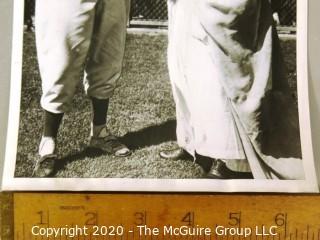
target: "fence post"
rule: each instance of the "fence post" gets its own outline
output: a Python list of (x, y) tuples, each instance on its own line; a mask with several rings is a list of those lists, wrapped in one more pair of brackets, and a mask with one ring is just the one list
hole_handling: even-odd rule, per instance
[(127, 24), (128, 29), (130, 26), (130, 22), (132, 18), (131, 3), (132, 1), (131, 0), (127, 0), (128, 2), (127, 17), (128, 15)]

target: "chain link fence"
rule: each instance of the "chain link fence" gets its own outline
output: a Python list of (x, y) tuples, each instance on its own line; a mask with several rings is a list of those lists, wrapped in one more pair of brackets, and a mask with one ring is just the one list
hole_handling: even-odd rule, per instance
[(158, 27), (163, 26), (167, 26), (168, 15), (167, 8), (167, 1), (165, 0), (131, 0), (130, 23), (131, 26), (153, 26)]
[[(154, 22), (154, 25), (162, 25), (162, 23), (167, 21), (167, 0), (131, 0), (131, 8), (130, 23), (134, 25), (145, 24), (149, 26), (150, 22)], [(296, 0), (276, 0), (280, 6), (278, 10), (280, 21), (281, 26), (296, 26)]]
[(296, 8), (297, 10), (296, 0), (279, 0), (277, 1), (281, 1), (281, 5), (278, 11), (280, 20), (280, 25), (285, 26), (296, 26)]
[(35, 11), (35, 0), (24, 0), (24, 5), (25, 3), (24, 10), (24, 23), (27, 28), (27, 30), (32, 30), (33, 28), (33, 19)]
[(130, 19), (142, 19), (146, 21), (154, 20), (163, 21), (167, 21), (167, 5), (165, 0), (131, 0), (131, 8)]
[[(167, 0), (131, 0), (131, 9), (130, 13), (129, 26), (151, 26), (158, 27), (160, 26), (165, 27), (167, 24)], [(280, 8), (278, 9), (280, 21), (280, 26), (289, 26), (291, 27), (296, 25), (296, 0), (275, 0), (280, 2)], [(32, 21), (34, 14), (35, 0), (25, 0), (25, 24), (29, 30), (33, 28), (33, 21)]]

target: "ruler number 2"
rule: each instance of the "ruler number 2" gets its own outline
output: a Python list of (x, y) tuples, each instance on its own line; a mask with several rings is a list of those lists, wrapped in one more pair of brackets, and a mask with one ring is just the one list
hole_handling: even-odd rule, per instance
[(85, 225), (97, 225), (98, 223), (98, 213), (96, 212), (86, 212), (85, 215), (87, 218), (86, 222), (85, 220)]

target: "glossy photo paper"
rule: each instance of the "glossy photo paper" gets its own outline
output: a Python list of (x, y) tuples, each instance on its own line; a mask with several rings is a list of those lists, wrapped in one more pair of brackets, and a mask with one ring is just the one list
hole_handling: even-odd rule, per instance
[[(144, 5), (139, 1), (113, 0), (78, 1), (50, 0), (45, 2), (37, 1), (35, 8), (30, 7), (31, 1), (14, 1), (14, 28), (12, 42), (12, 61), (9, 116), (2, 190), (41, 190), (183, 192), (318, 192), (317, 167), (313, 154), (310, 123), (308, 58), (308, 0), (290, 1), (298, 7), (291, 9), (287, 6), (279, 5), (279, 1), (259, 0), (251, 1), (189, 0), (163, 1), (162, 18), (158, 23), (148, 20), (153, 5)], [(283, 26), (283, 13), (291, 10), (290, 26)]]

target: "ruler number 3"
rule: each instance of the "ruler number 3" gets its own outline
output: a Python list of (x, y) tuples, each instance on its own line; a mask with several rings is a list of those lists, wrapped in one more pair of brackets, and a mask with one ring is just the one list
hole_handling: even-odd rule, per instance
[(134, 224), (138, 226), (141, 225), (146, 225), (147, 219), (147, 213), (145, 212), (135, 212), (134, 214), (135, 220)]

